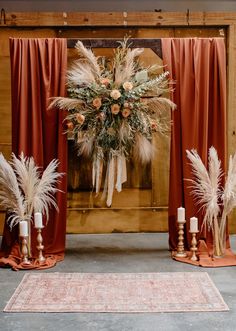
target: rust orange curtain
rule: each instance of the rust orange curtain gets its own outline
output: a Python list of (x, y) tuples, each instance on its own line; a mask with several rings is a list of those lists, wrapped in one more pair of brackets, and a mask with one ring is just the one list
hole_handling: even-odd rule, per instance
[[(189, 183), (184, 180), (192, 178), (191, 171), (186, 155), (186, 150), (196, 149), (206, 166), (207, 163), (208, 151), (211, 146), (215, 147), (222, 162), (223, 171), (225, 170), (226, 156), (226, 57), (224, 38), (203, 39), (195, 38), (179, 38), (169, 39), (162, 39), (163, 61), (170, 73), (171, 77), (174, 81), (173, 101), (177, 104), (177, 110), (173, 112), (173, 123), (171, 141), (170, 179), (169, 196), (169, 244), (171, 249), (175, 249), (177, 245), (177, 238), (178, 234), (177, 229), (176, 216), (178, 207), (182, 206), (186, 208), (186, 214), (185, 245), (190, 246), (189, 223), (189, 218), (196, 215), (199, 219), (201, 229), (202, 214), (194, 204), (193, 198), (190, 194)], [(202, 232), (198, 235), (208, 244), (208, 238), (207, 233)]]
[[(16, 39), (12, 38), (10, 42), (11, 72), (12, 86), (12, 148), (14, 153), (18, 155), (22, 152), (27, 156), (33, 156), (37, 165), (43, 168), (47, 166), (52, 159), (57, 158), (60, 163), (58, 171), (65, 173), (58, 187), (62, 192), (58, 193), (56, 198), (59, 209), (59, 213), (53, 209), (51, 210), (49, 222), (43, 230), (43, 240), (45, 254), (51, 257), (49, 264), (59, 260), (63, 259), (65, 247), (66, 217), (66, 198), (67, 182), (66, 178), (67, 166), (67, 148), (66, 135), (64, 134), (63, 121), (64, 113), (56, 110), (48, 110), (49, 98), (55, 96), (65, 96), (66, 90), (67, 48), (66, 39), (56, 39), (52, 38), (46, 39)], [(9, 258), (2, 261), (11, 264), (10, 258), (17, 263), (17, 254), (18, 230), (16, 227), (11, 233), (6, 223), (4, 230), (2, 245), (2, 251), (5, 255), (10, 254)], [(37, 256), (35, 229), (32, 227), (32, 252), (33, 258)]]

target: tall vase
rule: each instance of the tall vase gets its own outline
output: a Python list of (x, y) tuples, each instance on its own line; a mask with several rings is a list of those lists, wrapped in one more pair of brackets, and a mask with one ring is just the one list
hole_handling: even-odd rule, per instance
[(226, 248), (226, 222), (222, 223), (222, 219), (220, 218), (215, 218), (213, 221), (212, 233), (213, 239), (213, 257), (219, 258), (224, 257)]

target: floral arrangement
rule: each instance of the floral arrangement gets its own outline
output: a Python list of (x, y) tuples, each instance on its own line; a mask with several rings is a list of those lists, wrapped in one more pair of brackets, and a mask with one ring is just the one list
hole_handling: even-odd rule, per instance
[(96, 57), (90, 49), (85, 48), (82, 42), (78, 41), (75, 47), (78, 52), (78, 58), (68, 72), (68, 97), (55, 97), (50, 106), (68, 110), (69, 114), (66, 118), (68, 130), (78, 145), (78, 154), (91, 158), (93, 165), (92, 181), (97, 194), (100, 190), (103, 167), (107, 167), (104, 186), (103, 197), (107, 197), (106, 205), (111, 206), (114, 187), (121, 192), (122, 183), (126, 181), (126, 160), (132, 156), (139, 162), (143, 163), (150, 162), (153, 154), (152, 139), (152, 132), (157, 131), (163, 133), (169, 130), (169, 121), (167, 117), (160, 116), (163, 112), (175, 106), (170, 100), (162, 96), (163, 92), (168, 90), (168, 71), (156, 76), (157, 65), (145, 69), (139, 64), (138, 57), (144, 50), (139, 48), (130, 49), (127, 38), (114, 50), (114, 56), (112, 60)]
[(190, 180), (192, 184), (192, 192), (198, 204), (203, 208), (204, 212), (203, 226), (207, 225), (208, 229), (212, 231), (213, 237), (215, 244), (215, 255), (219, 256), (223, 255), (225, 246), (225, 234), (227, 217), (232, 210), (236, 207), (236, 153), (232, 156), (229, 159), (228, 171), (224, 187), (221, 186), (221, 179), (223, 172), (221, 168), (221, 162), (218, 158), (217, 152), (214, 147), (210, 147), (208, 155), (208, 171), (203, 163), (196, 150), (187, 151), (187, 156), (190, 160), (193, 171), (194, 179)]
[(0, 203), (7, 211), (9, 216), (7, 220), (11, 228), (23, 220), (30, 222), (33, 212), (40, 212), (46, 215), (48, 220), (50, 206), (57, 208), (57, 206), (54, 195), (58, 190), (56, 187), (56, 183), (62, 174), (57, 172), (56, 169), (58, 165), (58, 161), (54, 159), (49, 164), (45, 170), (42, 173), (39, 168), (35, 163), (33, 157), (27, 158), (22, 153), (18, 159), (13, 153), (12, 155), (12, 159), (9, 163), (0, 152)]

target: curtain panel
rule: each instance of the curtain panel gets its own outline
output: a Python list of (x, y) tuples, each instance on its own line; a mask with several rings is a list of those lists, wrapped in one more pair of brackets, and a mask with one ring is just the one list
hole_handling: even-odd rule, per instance
[[(199, 206), (196, 206), (191, 191), (190, 184), (186, 179), (192, 178), (191, 168), (186, 155), (186, 150), (196, 149), (204, 164), (207, 165), (209, 147), (214, 146), (222, 163), (222, 168), (225, 173), (226, 157), (227, 155), (226, 144), (226, 50), (225, 43), (223, 38), (163, 38), (162, 43), (163, 61), (166, 68), (170, 73), (170, 77), (173, 81), (173, 87), (172, 98), (178, 109), (172, 112), (172, 119), (173, 123), (171, 137), (170, 168), (169, 195), (169, 245), (171, 250), (176, 249), (178, 242), (177, 208), (181, 206), (185, 207), (186, 211), (185, 240), (185, 248), (190, 249), (192, 236), (189, 232), (190, 223), (189, 220), (191, 216), (197, 216), (199, 220), (200, 257), (201, 261), (201, 253), (207, 257), (206, 261), (201, 264), (205, 266), (215, 266), (209, 259), (208, 253), (212, 246), (212, 238), (208, 231), (202, 226), (203, 217), (203, 213)], [(222, 265), (227, 264), (231, 265), (236, 263), (235, 257), (228, 261), (222, 261)], [(221, 181), (224, 182), (224, 176)]]
[[(23, 152), (25, 156), (33, 156), (37, 165), (44, 170), (53, 158), (58, 159), (60, 163), (57, 171), (64, 173), (58, 186), (61, 191), (56, 194), (56, 199), (59, 209), (59, 213), (54, 209), (50, 210), (49, 220), (46, 226), (43, 230), (43, 242), (45, 255), (48, 256), (48, 265), (52, 264), (64, 258), (66, 225), (66, 200), (67, 182), (66, 178), (67, 168), (67, 143), (63, 125), (64, 113), (54, 109), (48, 109), (51, 97), (58, 96), (65, 96), (66, 90), (67, 48), (67, 44), (66, 39), (56, 39), (52, 38), (46, 39), (28, 39), (24, 38), (20, 39), (12, 38), (10, 42), (11, 75), (12, 87), (12, 149), (15, 154), (19, 155)], [(9, 264), (15, 264), (19, 255), (18, 242), (18, 230), (16, 226), (11, 233), (6, 222), (2, 242), (2, 254), (10, 254), (9, 258), (1, 262)], [(31, 230), (32, 239), (31, 242), (32, 256), (37, 258), (36, 237), (36, 231), (32, 225)]]

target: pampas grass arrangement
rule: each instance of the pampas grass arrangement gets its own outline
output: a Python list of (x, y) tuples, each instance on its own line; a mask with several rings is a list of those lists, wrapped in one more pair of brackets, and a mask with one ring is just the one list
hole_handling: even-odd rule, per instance
[[(78, 53), (78, 58), (73, 64), (67, 75), (68, 93), (68, 98), (56, 97), (51, 101), (50, 108), (55, 107), (68, 111), (67, 121), (68, 131), (73, 138), (78, 147), (78, 154), (91, 159), (94, 169), (93, 173), (95, 177), (103, 174), (95, 167), (103, 162), (107, 172), (106, 176), (108, 184), (104, 186), (103, 198), (108, 192), (107, 205), (111, 205), (113, 188), (122, 186), (115, 170), (125, 162), (120, 162), (120, 158), (127, 160), (134, 155), (136, 161), (142, 164), (150, 162), (153, 156), (152, 137), (153, 132), (159, 132), (165, 134), (170, 131), (170, 121), (168, 116), (163, 116), (164, 113), (169, 113), (170, 109), (174, 109), (175, 105), (168, 99), (163, 97), (163, 93), (169, 91), (168, 82), (168, 72), (157, 74), (157, 65), (145, 68), (140, 65), (138, 58), (144, 50), (140, 48), (131, 49), (127, 38), (125, 38), (114, 51), (113, 59), (107, 59), (103, 57), (97, 57), (78, 40), (75, 47)], [(100, 182), (100, 177), (94, 179), (94, 183)], [(121, 174), (122, 169), (116, 171)]]
[(224, 254), (225, 242), (225, 233), (227, 217), (232, 210), (232, 209), (236, 207), (236, 153), (232, 156), (229, 159), (228, 171), (224, 188), (221, 185), (221, 179), (223, 172), (221, 168), (221, 162), (218, 158), (217, 152), (215, 148), (211, 147), (208, 154), (208, 170), (207, 170), (196, 150), (186, 151), (189, 160), (192, 167), (192, 172), (195, 179), (189, 179), (192, 185), (192, 192), (196, 202), (204, 211), (203, 226), (206, 225), (212, 232), (215, 244), (215, 256), (221, 256)]
[(30, 221), (32, 217), (33, 212), (40, 212), (46, 215), (48, 221), (50, 207), (58, 208), (55, 199), (55, 194), (58, 190), (56, 186), (57, 183), (62, 174), (57, 172), (56, 169), (58, 166), (58, 161), (54, 159), (49, 164), (45, 170), (41, 172), (39, 167), (35, 163), (33, 157), (25, 157), (22, 153), (18, 159), (13, 153), (12, 155), (12, 159), (9, 163), (0, 152), (0, 203), (7, 211), (9, 216), (7, 221), (11, 229), (22, 220)]

